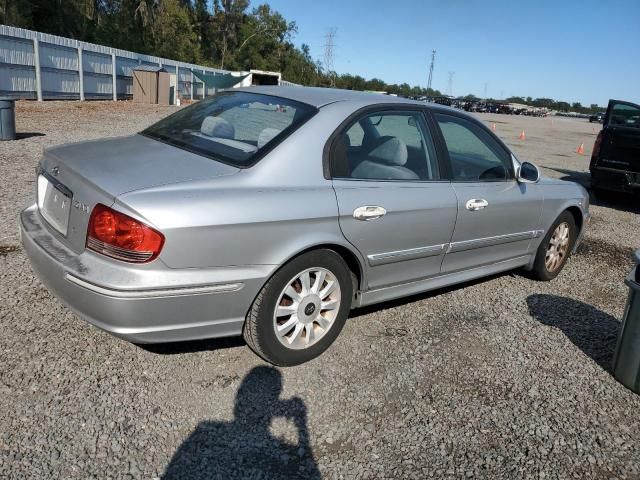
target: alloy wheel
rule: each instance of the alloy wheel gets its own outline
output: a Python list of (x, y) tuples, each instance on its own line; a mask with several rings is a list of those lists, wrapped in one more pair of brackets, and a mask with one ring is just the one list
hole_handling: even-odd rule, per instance
[(340, 309), (341, 299), (341, 292), (340, 285), (335, 275), (330, 271), (324, 268), (317, 267), (307, 269), (294, 276), (287, 284), (278, 297), (273, 317), (273, 325), (276, 336), (283, 345), (291, 349), (305, 349), (317, 343), (330, 329), (333, 325)]
[(562, 222), (555, 229), (549, 241), (545, 257), (545, 266), (548, 272), (555, 272), (563, 263), (568, 254), (570, 239), (570, 228), (567, 222)]

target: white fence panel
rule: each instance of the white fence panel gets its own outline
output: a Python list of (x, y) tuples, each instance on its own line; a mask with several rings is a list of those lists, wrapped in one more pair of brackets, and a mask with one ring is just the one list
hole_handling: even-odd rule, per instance
[(68, 70), (78, 71), (78, 51), (75, 49), (47, 43), (40, 43), (40, 64), (42, 69), (46, 68)]
[(33, 41), (22, 39), (0, 36), (0, 63), (19, 65), (34, 65), (34, 58)]
[[(131, 98), (133, 86), (132, 71), (139, 65), (163, 66), (166, 70), (177, 75), (178, 96), (199, 99), (215, 93), (214, 88), (205, 88), (204, 84), (192, 76), (191, 69), (212, 74), (230, 72), (123, 50), (10, 26), (0, 25), (0, 95), (7, 95), (16, 98), (114, 98), (113, 91), (114, 57), (115, 59), (115, 80), (118, 99)], [(82, 49), (82, 66), (79, 61), (79, 49)], [(83, 96), (80, 90), (82, 72)], [(38, 50), (34, 50), (34, 44), (38, 44)], [(41, 85), (38, 91), (38, 77)]]
[(85, 72), (108, 75), (112, 75), (112, 61), (111, 56), (94, 52), (83, 50), (83, 68)]
[(52, 70), (43, 75), (41, 80), (42, 84), (43, 98), (47, 99), (64, 98), (79, 99), (79, 77), (78, 72), (58, 70)]
[(14, 65), (10, 66), (0, 66), (0, 94), (5, 95), (16, 95), (21, 98), (36, 99), (36, 82), (35, 71), (33, 67), (25, 66)]

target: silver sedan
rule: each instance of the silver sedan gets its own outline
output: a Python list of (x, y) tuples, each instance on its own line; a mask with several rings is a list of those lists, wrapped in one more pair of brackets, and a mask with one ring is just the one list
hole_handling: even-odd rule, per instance
[(540, 177), (537, 167), (516, 157), (489, 129), (472, 116), (441, 106), (375, 94), (296, 87), (258, 87), (225, 92), (181, 110), (134, 136), (47, 148), (38, 168), (36, 202), (21, 213), (22, 243), (40, 280), (65, 304), (95, 326), (135, 343), (171, 342), (242, 334), (255, 353), (277, 365), (294, 365), (310, 360), (328, 348), (340, 332), (351, 309), (522, 267), (536, 279), (549, 280), (557, 276), (578, 244), (589, 219), (587, 192), (578, 184)]

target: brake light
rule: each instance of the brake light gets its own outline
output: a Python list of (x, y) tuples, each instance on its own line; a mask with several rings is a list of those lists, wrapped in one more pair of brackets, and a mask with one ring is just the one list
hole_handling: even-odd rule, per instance
[(591, 160), (590, 163), (590, 168), (592, 168), (596, 165), (599, 155), (603, 137), (603, 130), (601, 130), (598, 134), (593, 147)]
[(87, 248), (113, 258), (124, 261), (136, 263), (142, 263), (150, 261), (157, 257), (161, 250), (164, 242), (164, 236), (152, 228), (122, 213), (98, 203), (94, 208), (90, 217), (87, 238)]

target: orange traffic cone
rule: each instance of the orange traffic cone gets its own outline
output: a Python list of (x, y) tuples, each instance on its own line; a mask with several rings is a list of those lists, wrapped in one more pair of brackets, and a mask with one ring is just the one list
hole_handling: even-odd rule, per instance
[(492, 131), (496, 131), (496, 125), (494, 121), (491, 126)]
[(520, 135), (519, 134), (519, 139), (522, 140), (526, 140), (526, 137), (525, 132), (523, 129)]
[(585, 152), (584, 147), (584, 143), (583, 143), (576, 149), (576, 153), (581, 154), (579, 155), (584, 155)]

